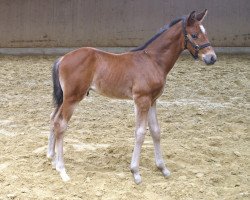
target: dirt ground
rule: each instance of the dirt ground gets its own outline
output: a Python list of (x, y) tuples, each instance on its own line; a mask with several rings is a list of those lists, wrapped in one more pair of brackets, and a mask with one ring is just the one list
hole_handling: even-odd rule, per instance
[(142, 184), (135, 185), (129, 168), (134, 141), (134, 122), (133, 103), (129, 101), (110, 99), (98, 95), (93, 92), (79, 105), (71, 120), (65, 139), (65, 158), (66, 168), (71, 178), (71, 182), (63, 183), (58, 173), (52, 169), (50, 162), (46, 159), (47, 141), (49, 130), (49, 116), (52, 111), (52, 96), (51, 67), (56, 57), (0, 56), (0, 199), (113, 199), (134, 199), (138, 200), (171, 199), (227, 199), (250, 199), (250, 154), (249, 117), (250, 55), (218, 55), (218, 62), (212, 66), (206, 66), (201, 62), (194, 62), (190, 56), (182, 56), (168, 76), (164, 94), (158, 101), (158, 116), (162, 132), (162, 147), (166, 164), (172, 173), (170, 178), (165, 179), (155, 166), (154, 161), (152, 140), (148, 132), (142, 150), (140, 167), (142, 178)]

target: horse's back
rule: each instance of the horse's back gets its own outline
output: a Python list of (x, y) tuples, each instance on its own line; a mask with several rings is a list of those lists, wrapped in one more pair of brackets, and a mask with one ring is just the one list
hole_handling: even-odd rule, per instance
[(127, 52), (119, 54), (108, 52), (96, 48), (88, 47), (83, 47), (78, 49), (77, 49), (70, 52), (66, 54), (62, 57), (61, 64), (72, 65), (79, 65), (88, 60), (96, 63), (99, 62), (98, 64), (100, 65), (104, 64), (100, 62), (103, 62), (107, 63), (111, 65), (118, 63), (125, 62), (131, 60), (132, 54), (134, 53), (130, 52)]

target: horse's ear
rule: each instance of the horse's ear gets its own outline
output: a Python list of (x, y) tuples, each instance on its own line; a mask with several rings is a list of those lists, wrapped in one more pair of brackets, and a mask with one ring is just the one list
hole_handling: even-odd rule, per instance
[(201, 22), (202, 22), (205, 17), (206, 16), (208, 11), (207, 10), (206, 8), (205, 10), (200, 13), (196, 15), (196, 19)]
[(196, 18), (195, 12), (197, 11), (192, 11), (188, 17), (187, 21), (187, 25), (190, 26), (195, 22)]

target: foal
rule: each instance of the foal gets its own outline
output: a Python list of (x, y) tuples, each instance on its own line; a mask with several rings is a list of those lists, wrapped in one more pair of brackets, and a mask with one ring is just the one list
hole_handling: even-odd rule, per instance
[[(213, 64), (216, 60), (216, 56), (213, 49), (208, 41), (207, 35), (205, 30), (201, 23), (206, 15), (208, 10), (205, 10), (197, 15), (194, 11), (187, 16), (175, 20), (165, 27), (144, 45), (127, 53), (119, 54), (115, 54), (109, 53), (92, 48), (81, 48), (65, 55), (55, 62), (53, 69), (53, 77), (54, 91), (55, 109), (51, 116), (51, 127), (49, 140), (47, 157), (52, 159), (52, 163), (60, 174), (64, 182), (70, 179), (66, 172), (63, 159), (63, 135), (66, 129), (75, 107), (86, 95), (90, 89), (94, 90), (98, 93), (112, 98), (127, 99), (133, 99), (135, 106), (136, 121), (135, 136), (135, 144), (132, 156), (131, 169), (135, 183), (140, 184), (141, 178), (139, 171), (139, 161), (141, 150), (145, 135), (147, 125), (149, 126), (150, 132), (153, 139), (156, 165), (165, 177), (169, 177), (170, 173), (166, 167), (163, 159), (160, 144), (160, 130), (157, 119), (156, 112), (156, 100), (162, 95), (165, 84), (167, 75), (183, 50), (187, 49), (196, 60), (199, 56), (206, 64)], [(55, 155), (55, 145), (57, 148), (57, 155)]]

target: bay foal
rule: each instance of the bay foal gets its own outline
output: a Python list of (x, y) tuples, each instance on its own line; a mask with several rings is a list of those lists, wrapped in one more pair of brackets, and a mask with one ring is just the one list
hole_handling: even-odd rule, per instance
[[(53, 73), (55, 109), (51, 116), (51, 129), (49, 138), (48, 151), (47, 156), (52, 159), (52, 163), (60, 174), (64, 182), (70, 179), (66, 172), (63, 157), (63, 136), (75, 107), (86, 95), (90, 89), (94, 90), (98, 93), (112, 98), (127, 99), (133, 99), (135, 106), (136, 123), (135, 132), (135, 144), (132, 156), (131, 169), (135, 183), (140, 184), (141, 178), (139, 171), (139, 162), (141, 149), (144, 139), (147, 125), (149, 126), (150, 132), (153, 139), (156, 165), (166, 178), (171, 174), (165, 166), (160, 145), (160, 130), (157, 119), (156, 112), (156, 100), (160, 97), (163, 92), (168, 72), (171, 70), (182, 51), (188, 49), (195, 59), (200, 58), (207, 64), (213, 64), (216, 60), (216, 56), (213, 49), (209, 43), (205, 29), (201, 23), (206, 15), (207, 9), (197, 15), (194, 11), (187, 16), (175, 20), (165, 27), (144, 45), (127, 53), (119, 54), (115, 54), (109, 53), (92, 48), (81, 48), (71, 52), (62, 57), (54, 63)], [(55, 145), (57, 148), (57, 156), (55, 153)]]

